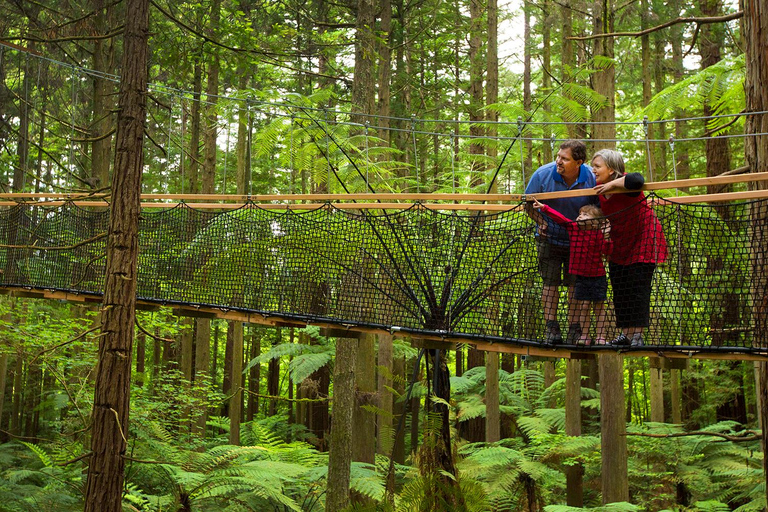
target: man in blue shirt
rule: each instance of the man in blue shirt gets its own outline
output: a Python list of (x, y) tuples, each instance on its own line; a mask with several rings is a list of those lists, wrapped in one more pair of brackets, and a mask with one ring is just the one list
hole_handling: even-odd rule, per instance
[[(566, 341), (573, 345), (581, 338), (581, 326), (574, 322), (574, 314), (572, 297), (574, 278), (568, 271), (569, 257), (569, 237), (566, 229), (532, 208), (530, 203), (526, 203), (526, 211), (537, 223), (537, 243), (539, 262), (539, 270), (543, 283), (542, 302), (546, 324), (545, 342), (553, 344), (563, 341), (557, 317), (557, 311), (559, 299), (559, 285), (566, 285), (569, 289), (568, 312), (569, 328)], [(567, 140), (561, 144), (555, 161), (538, 168), (531, 178), (525, 190), (525, 195), (580, 189), (592, 189), (595, 185), (595, 178), (590, 167), (586, 165), (586, 145), (580, 140)], [(598, 203), (596, 196), (545, 199), (540, 201), (548, 205), (570, 219), (575, 220), (582, 205)]]

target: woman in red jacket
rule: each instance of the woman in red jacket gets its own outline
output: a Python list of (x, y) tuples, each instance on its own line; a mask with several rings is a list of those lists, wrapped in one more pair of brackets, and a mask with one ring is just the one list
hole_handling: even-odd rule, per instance
[[(653, 275), (656, 265), (666, 261), (667, 247), (662, 228), (655, 214), (647, 202), (641, 189), (645, 178), (639, 173), (626, 173), (623, 158), (619, 152), (605, 148), (595, 153), (592, 160), (592, 168), (595, 175), (601, 208), (611, 223), (611, 236), (614, 246), (609, 262), (609, 276), (612, 287), (617, 327), (623, 332), (610, 343), (615, 346), (640, 346), (644, 345), (643, 332), (650, 322), (650, 298)], [(622, 189), (636, 191), (628, 193), (616, 193)]]

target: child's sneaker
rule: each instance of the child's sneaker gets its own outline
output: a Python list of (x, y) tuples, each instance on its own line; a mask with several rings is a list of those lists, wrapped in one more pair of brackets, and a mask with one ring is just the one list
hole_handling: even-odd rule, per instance
[(643, 337), (641, 333), (635, 333), (632, 338), (631, 341), (630, 345), (633, 347), (640, 347), (644, 346), (644, 341)]
[(609, 345), (613, 346), (622, 347), (626, 347), (631, 345), (631, 340), (623, 333), (622, 333), (609, 343)]
[(546, 344), (558, 344), (562, 342), (562, 336), (560, 328), (558, 322), (555, 320), (550, 320), (546, 322), (545, 341)]

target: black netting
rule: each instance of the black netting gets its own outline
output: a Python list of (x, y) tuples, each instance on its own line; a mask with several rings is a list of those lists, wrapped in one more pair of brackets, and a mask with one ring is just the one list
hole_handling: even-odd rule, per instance
[[(542, 288), (534, 223), (520, 205), (503, 213), (437, 212), (416, 206), (406, 211), (379, 213), (343, 211), (330, 207), (304, 212), (264, 210), (252, 205), (234, 211), (216, 212), (183, 207), (141, 213), (138, 297), (149, 302), (214, 306), (300, 320), (482, 338), (519, 343), (542, 343), (547, 332), (541, 302)], [(654, 199), (650, 218), (640, 210), (649, 206), (642, 200), (608, 217), (614, 246), (611, 258), (624, 254), (631, 278), (637, 254), (660, 261), (651, 268), (652, 287), (646, 307), (640, 285), (611, 284), (619, 271), (611, 264), (603, 324), (583, 319), (583, 339), (618, 336), (616, 302), (634, 322), (648, 310), (648, 325), (643, 334), (645, 345), (682, 348), (735, 347), (742, 350), (767, 347), (765, 323), (768, 201), (716, 206), (675, 204)], [(0, 211), (0, 286), (102, 293), (108, 212), (69, 206), (54, 209), (23, 205)], [(569, 323), (566, 288), (560, 287), (558, 318), (565, 339)], [(655, 218), (661, 223), (657, 233), (646, 224)], [(581, 245), (570, 263), (580, 259)]]

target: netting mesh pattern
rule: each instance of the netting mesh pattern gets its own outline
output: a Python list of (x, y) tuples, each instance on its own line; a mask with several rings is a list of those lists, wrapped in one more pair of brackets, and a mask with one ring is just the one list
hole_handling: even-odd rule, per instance
[[(181, 206), (172, 209), (141, 212), (138, 297), (149, 302), (213, 306), (305, 321), (475, 337), (518, 343), (542, 343), (546, 337), (535, 223), (520, 204), (502, 213), (438, 212), (418, 206), (397, 212), (339, 210), (330, 206), (305, 212), (264, 210), (252, 205), (224, 213)], [(608, 275), (608, 287), (603, 317), (584, 318), (582, 337), (617, 336), (615, 298), (649, 315), (644, 344), (661, 347), (738, 348), (749, 350), (768, 346), (765, 336), (768, 206), (766, 201), (718, 206), (671, 204), (651, 196), (652, 208), (661, 229), (655, 233), (643, 224), (640, 209), (650, 205), (643, 201), (608, 217), (614, 250), (600, 262)], [(101, 294), (103, 286), (109, 213), (105, 210), (81, 209), (70, 204), (52, 209), (24, 204), (0, 211), (0, 286)], [(637, 260), (639, 255), (656, 255), (649, 300), (638, 288), (615, 290), (607, 260), (623, 256)], [(561, 287), (557, 317), (564, 331), (570, 323), (567, 288)], [(570, 266), (578, 265), (580, 245), (570, 259)]]

